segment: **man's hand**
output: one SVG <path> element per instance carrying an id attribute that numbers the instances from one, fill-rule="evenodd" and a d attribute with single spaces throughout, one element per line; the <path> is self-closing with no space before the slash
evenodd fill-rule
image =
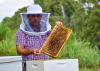
<path id="1" fill-rule="evenodd" d="M 58 26 L 63 26 L 62 22 L 61 21 L 57 21 L 56 24 Z"/>
<path id="2" fill-rule="evenodd" d="M 29 51 L 32 53 L 30 54 L 34 54 L 34 49 L 33 49 Z"/>
<path id="3" fill-rule="evenodd" d="M 37 55 L 42 55 L 42 54 L 39 49 L 34 49 L 34 53 L 32 54 Z"/>
<path id="4" fill-rule="evenodd" d="M 35 49 L 33 49 L 29 50 L 24 48 L 24 46 L 20 45 L 16 45 L 17 53 L 20 55 L 31 55 L 29 54 L 37 55 L 41 55 L 43 54 L 39 51 L 41 50 Z"/>
<path id="5" fill-rule="evenodd" d="M 16 49 L 18 54 L 21 55 L 27 55 L 34 54 L 34 49 L 30 50 L 29 50 L 25 48 L 23 47 L 25 46 L 20 45 L 16 45 Z"/>

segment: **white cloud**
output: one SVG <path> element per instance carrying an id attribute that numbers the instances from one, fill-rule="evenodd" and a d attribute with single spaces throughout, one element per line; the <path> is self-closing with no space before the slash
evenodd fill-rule
<path id="1" fill-rule="evenodd" d="M 23 6 L 27 6 L 34 3 L 33 0 L 0 0 L 0 22 L 1 22 L 3 18 L 9 16 L 10 18 L 13 14 L 14 16 L 15 11 L 16 11 L 20 8 L 25 7 Z"/>
<path id="2" fill-rule="evenodd" d="M 3 4 L 5 1 L 6 0 L 0 0 L 0 4 Z"/>

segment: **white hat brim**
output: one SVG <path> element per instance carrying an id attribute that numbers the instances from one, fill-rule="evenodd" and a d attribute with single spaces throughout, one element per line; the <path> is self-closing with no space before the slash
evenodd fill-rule
<path id="1" fill-rule="evenodd" d="M 51 14 L 49 13 L 19 13 L 22 14 L 27 14 L 25 15 L 30 14 Z"/>

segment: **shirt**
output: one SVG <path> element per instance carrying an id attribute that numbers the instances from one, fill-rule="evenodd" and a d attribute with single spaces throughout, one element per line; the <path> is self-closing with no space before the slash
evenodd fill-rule
<path id="1" fill-rule="evenodd" d="M 25 49 L 31 50 L 32 49 L 40 49 L 48 36 L 50 33 L 51 32 L 46 33 L 45 35 L 37 36 L 36 35 L 32 36 L 25 33 L 20 29 L 19 28 L 16 34 L 16 45 L 23 45 Z M 41 55 L 37 56 L 32 54 L 29 55 L 25 56 L 27 55 L 24 56 L 23 54 L 22 58 L 24 61 L 29 60 L 41 60 L 48 59 L 48 56 L 46 55 Z"/>

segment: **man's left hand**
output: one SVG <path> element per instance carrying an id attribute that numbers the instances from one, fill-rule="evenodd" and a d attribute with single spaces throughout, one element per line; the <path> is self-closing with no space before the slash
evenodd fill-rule
<path id="1" fill-rule="evenodd" d="M 60 21 L 56 21 L 56 25 L 59 26 L 63 26 L 62 22 Z"/>
<path id="2" fill-rule="evenodd" d="M 34 51 L 34 55 L 41 55 L 43 54 L 39 51 L 41 50 L 36 49 Z"/>

